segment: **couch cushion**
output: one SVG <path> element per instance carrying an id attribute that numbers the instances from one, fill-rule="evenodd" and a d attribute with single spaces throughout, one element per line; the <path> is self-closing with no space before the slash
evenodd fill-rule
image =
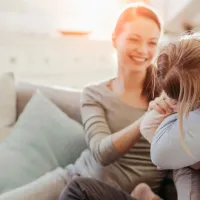
<path id="1" fill-rule="evenodd" d="M 34 180 L 49 171 L 50 171 L 59 166 L 64 167 L 69 163 L 73 163 L 80 154 L 86 147 L 82 126 L 67 116 L 54 104 L 38 91 L 29 102 L 20 116 L 12 132 L 6 140 L 0 144 L 0 194 L 26 184 Z"/>
<path id="2" fill-rule="evenodd" d="M 38 88 L 47 97 L 51 100 L 64 112 L 71 118 L 75 120 L 80 123 L 81 123 L 80 107 L 80 93 L 81 91 L 77 89 L 59 87 L 55 87 L 32 84 L 24 82 L 19 82 L 17 85 L 17 115 L 19 116 L 20 114 L 31 97 L 35 92 Z"/>
<path id="3" fill-rule="evenodd" d="M 0 75 L 0 118 L 0 142 L 8 135 L 9 135 L 11 127 L 15 122 L 16 118 L 16 93 L 14 77 L 13 73 L 7 73 Z"/>

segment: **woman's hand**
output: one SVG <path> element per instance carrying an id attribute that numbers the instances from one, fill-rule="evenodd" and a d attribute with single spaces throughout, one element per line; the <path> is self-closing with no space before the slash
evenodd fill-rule
<path id="1" fill-rule="evenodd" d="M 169 98 L 164 94 L 161 95 L 161 96 L 150 102 L 149 106 L 148 111 L 145 115 L 141 123 L 140 124 L 140 131 L 143 136 L 151 143 L 154 136 L 158 127 L 163 121 L 166 117 L 172 114 L 175 110 L 177 105 L 176 101 L 172 100 Z"/>
<path id="2" fill-rule="evenodd" d="M 149 103 L 149 106 L 148 111 L 152 110 L 156 110 L 158 113 L 163 114 L 171 114 L 176 109 L 177 105 L 177 101 L 169 98 L 164 92 L 160 97 L 155 98 L 154 100 Z"/>

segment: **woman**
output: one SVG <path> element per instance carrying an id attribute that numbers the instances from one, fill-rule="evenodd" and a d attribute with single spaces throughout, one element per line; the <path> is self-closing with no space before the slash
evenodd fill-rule
<path id="1" fill-rule="evenodd" d="M 135 186 L 141 182 L 147 182 L 153 190 L 158 190 L 161 182 L 165 175 L 165 171 L 158 171 L 156 167 L 151 163 L 150 157 L 149 144 L 140 134 L 139 128 L 140 118 L 146 111 L 149 103 L 159 92 L 154 79 L 152 61 L 155 55 L 157 46 L 162 29 L 160 20 L 154 11 L 149 7 L 139 4 L 130 4 L 122 12 L 117 21 L 113 34 L 113 45 L 116 49 L 118 61 L 118 72 L 116 78 L 97 84 L 86 87 L 83 92 L 81 106 L 83 124 L 85 129 L 86 139 L 89 149 L 82 153 L 81 157 L 76 161 L 75 165 L 68 166 L 68 170 L 73 172 L 70 174 L 78 174 L 82 176 L 92 177 L 116 188 L 120 188 L 130 193 Z M 64 199 L 64 191 L 59 199 Z"/>
<path id="2" fill-rule="evenodd" d="M 141 182 L 147 182 L 154 190 L 158 190 L 161 182 L 165 175 L 165 171 L 158 171 L 156 167 L 152 164 L 150 157 L 150 146 L 146 140 L 141 136 L 139 131 L 140 117 L 144 114 L 148 107 L 149 102 L 159 93 L 158 88 L 153 86 L 155 86 L 152 62 L 155 55 L 157 46 L 162 30 L 160 19 L 156 13 L 150 8 L 141 4 L 130 4 L 122 12 L 117 21 L 113 35 L 113 44 L 117 52 L 118 64 L 118 73 L 116 78 L 99 84 L 89 86 L 84 89 L 82 97 L 81 108 L 83 124 L 85 129 L 86 139 L 89 148 L 83 152 L 74 165 L 67 166 L 66 171 L 61 169 L 47 174 L 34 182 L 13 192 L 18 195 L 21 191 L 27 195 L 28 199 L 53 200 L 57 199 L 62 190 L 70 181 L 74 176 L 92 177 L 117 188 L 121 188 L 130 193 L 135 186 Z"/>
<path id="3" fill-rule="evenodd" d="M 118 73 L 116 78 L 97 84 L 86 87 L 83 92 L 81 104 L 82 118 L 83 124 L 85 129 L 86 139 L 89 149 L 83 152 L 80 159 L 76 161 L 75 165 L 68 167 L 69 171 L 84 176 L 93 177 L 112 186 L 123 189 L 130 193 L 135 185 L 142 181 L 146 181 L 153 189 L 158 189 L 164 175 L 162 172 L 157 170 L 155 166 L 151 163 L 149 151 L 149 145 L 144 138 L 140 137 L 140 133 L 138 127 L 139 119 L 145 112 L 148 107 L 149 101 L 154 99 L 152 74 L 153 68 L 151 64 L 155 54 L 157 45 L 161 31 L 161 25 L 159 20 L 155 13 L 147 7 L 143 6 L 138 6 L 134 4 L 127 7 L 122 13 L 117 21 L 113 35 L 113 44 L 117 52 L 118 60 Z"/>

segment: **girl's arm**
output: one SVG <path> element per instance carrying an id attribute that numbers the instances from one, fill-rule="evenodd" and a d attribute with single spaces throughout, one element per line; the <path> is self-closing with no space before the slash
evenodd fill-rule
<path id="1" fill-rule="evenodd" d="M 177 114 L 173 114 L 165 119 L 158 128 L 152 141 L 151 150 L 151 158 L 154 164 L 163 169 L 177 169 L 185 167 L 190 166 L 200 161 L 200 110 L 197 110 L 190 112 L 188 117 L 183 119 L 184 140 L 182 145 L 182 140 L 181 140 L 178 122 L 178 118 Z"/>

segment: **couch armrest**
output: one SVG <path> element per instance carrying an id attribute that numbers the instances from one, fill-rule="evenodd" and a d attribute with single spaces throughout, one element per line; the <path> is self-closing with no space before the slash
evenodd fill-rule
<path id="1" fill-rule="evenodd" d="M 75 120 L 81 123 L 80 108 L 80 90 L 78 90 L 71 88 L 63 88 L 40 85 L 32 84 L 25 82 L 19 82 L 16 84 L 17 96 L 17 116 L 19 116 L 28 102 L 29 100 L 36 91 L 39 90 L 46 96 L 51 100 L 64 112 L 70 117 Z"/>

